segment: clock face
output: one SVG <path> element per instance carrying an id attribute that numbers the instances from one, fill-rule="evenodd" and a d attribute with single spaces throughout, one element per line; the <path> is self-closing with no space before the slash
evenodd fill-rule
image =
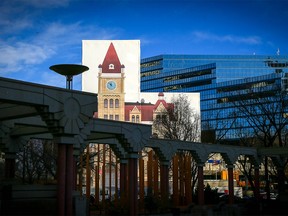
<path id="1" fill-rule="evenodd" d="M 115 82 L 110 80 L 110 81 L 107 82 L 106 87 L 110 90 L 114 90 L 116 87 L 116 83 Z"/>

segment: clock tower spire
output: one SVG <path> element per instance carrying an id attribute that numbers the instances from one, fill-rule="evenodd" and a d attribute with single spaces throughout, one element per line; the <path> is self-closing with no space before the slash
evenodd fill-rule
<path id="1" fill-rule="evenodd" d="M 98 84 L 98 117 L 106 119 L 125 121 L 125 104 L 124 81 L 124 65 L 120 61 L 117 53 L 113 43 L 111 42 L 104 58 L 103 63 L 99 65 Z"/>

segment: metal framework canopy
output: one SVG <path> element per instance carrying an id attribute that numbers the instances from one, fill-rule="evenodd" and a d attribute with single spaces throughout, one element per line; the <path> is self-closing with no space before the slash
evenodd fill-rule
<path id="1" fill-rule="evenodd" d="M 230 163 L 234 163 L 236 158 L 242 154 L 252 156 L 256 162 L 259 154 L 255 148 L 250 148 L 221 145 L 213 145 L 201 143 L 184 142 L 172 140 L 159 140 L 150 138 L 152 133 L 151 126 L 147 125 L 98 119 L 93 118 L 93 114 L 97 109 L 97 95 L 90 93 L 48 86 L 4 78 L 0 78 L 0 145 L 4 152 L 10 152 L 17 151 L 18 145 L 16 146 L 11 142 L 11 138 L 40 138 L 57 139 L 57 142 L 69 144 L 73 144 L 75 149 L 83 149 L 88 142 L 97 142 L 110 144 L 115 146 L 120 157 L 124 157 L 132 152 L 138 152 L 145 147 L 151 147 L 157 150 L 164 160 L 170 160 L 172 155 L 179 150 L 187 150 L 193 152 L 204 163 L 208 155 L 213 152 L 220 153 L 225 156 Z M 72 65 L 71 75 L 75 75 L 76 71 L 82 71 L 86 68 L 79 68 L 77 64 L 75 69 Z M 66 74 L 67 65 L 57 65 L 56 67 L 60 74 L 63 69 Z M 272 150 L 264 153 L 276 157 Z M 282 155 L 287 151 L 284 147 L 281 151 Z M 263 157 L 263 149 L 260 152 Z M 171 148 L 166 148 L 168 144 Z"/>
<path id="2" fill-rule="evenodd" d="M 10 177 L 15 163 L 15 154 L 21 150 L 28 140 L 32 138 L 41 139 L 53 139 L 57 145 L 57 188 L 52 198 L 56 198 L 58 215 L 72 215 L 73 209 L 73 185 L 71 179 L 75 179 L 74 170 L 74 156 L 80 155 L 88 143 L 108 144 L 122 163 L 120 167 L 120 182 L 123 186 L 128 180 L 129 184 L 127 190 L 130 215 L 137 215 L 138 201 L 138 162 L 139 152 L 146 147 L 151 147 L 158 155 L 162 166 L 161 192 L 163 196 L 169 191 L 168 184 L 168 163 L 178 151 L 189 151 L 198 164 L 198 174 L 199 190 L 198 203 L 204 203 L 203 165 L 207 160 L 210 153 L 221 153 L 229 169 L 227 174 L 233 177 L 233 166 L 239 155 L 249 155 L 255 165 L 259 165 L 258 155 L 262 156 L 271 153 L 264 150 L 258 152 L 256 148 L 229 146 L 172 140 L 156 139 L 152 138 L 152 129 L 151 125 L 92 118 L 97 109 L 98 103 L 96 94 L 30 83 L 0 77 L 0 149 L 5 155 L 5 177 Z M 229 191 L 233 192 L 233 178 L 229 179 Z M 25 192 L 25 196 L 29 199 L 29 192 Z M 47 206 L 46 198 L 43 206 Z M 275 161 L 281 164 L 281 160 Z M 58 67 L 58 72 L 62 73 Z M 231 204 L 233 199 L 231 194 Z M 24 205 L 23 209 L 28 208 Z"/>
<path id="3" fill-rule="evenodd" d="M 120 152 L 125 155 L 124 149 L 128 149 L 132 151 L 137 151 L 145 145 L 151 134 L 151 126 L 123 122 L 119 122 L 93 118 L 93 114 L 97 109 L 97 95 L 90 93 L 71 90 L 8 79 L 0 77 L 0 146 L 3 152 L 17 152 L 19 147 L 15 142 L 11 142 L 12 139 L 30 138 L 31 137 L 35 138 L 56 139 L 57 142 L 65 144 L 73 144 L 74 149 L 84 149 L 83 145 L 86 145 L 88 141 L 94 142 L 99 139 L 117 139 Z"/>
<path id="4" fill-rule="evenodd" d="M 269 152 L 261 150 L 260 152 L 253 148 L 199 143 L 187 142 L 172 140 L 161 140 L 151 138 L 152 133 L 150 125 L 139 124 L 93 118 L 93 114 L 97 109 L 97 95 L 90 93 L 54 87 L 4 78 L 0 78 L 0 148 L 4 153 L 17 152 L 20 146 L 12 140 L 23 138 L 27 140 L 31 137 L 35 138 L 56 139 L 57 143 L 68 144 L 73 144 L 74 151 L 84 149 L 88 142 L 102 143 L 111 144 L 121 159 L 128 155 L 139 152 L 145 147 L 150 147 L 156 150 L 163 160 L 170 160 L 173 154 L 180 150 L 185 150 L 189 151 L 202 163 L 206 161 L 209 153 L 220 153 L 224 155 L 226 163 L 233 164 L 240 154 L 252 156 L 255 165 L 259 164 L 259 159 L 265 155 L 276 157 L 272 149 Z M 287 149 L 283 148 L 281 152 L 287 153 Z M 74 72 L 79 70 L 78 65 Z M 57 70 L 61 71 L 61 65 Z M 287 154 L 281 156 L 287 156 Z"/>

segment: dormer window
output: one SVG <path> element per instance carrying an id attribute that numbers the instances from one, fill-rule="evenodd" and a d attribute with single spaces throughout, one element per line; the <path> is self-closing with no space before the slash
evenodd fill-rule
<path id="1" fill-rule="evenodd" d="M 109 69 L 114 69 L 114 64 L 109 64 Z"/>

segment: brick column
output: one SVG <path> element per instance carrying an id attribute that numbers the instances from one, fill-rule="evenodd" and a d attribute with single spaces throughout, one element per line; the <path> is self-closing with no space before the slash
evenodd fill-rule
<path id="1" fill-rule="evenodd" d="M 145 196 L 144 185 L 144 162 L 143 158 L 140 158 L 139 161 L 139 200 L 140 198 L 139 203 L 140 201 L 139 205 L 141 211 L 142 210 L 144 209 L 144 200 Z"/>
<path id="2" fill-rule="evenodd" d="M 278 182 L 278 193 L 279 195 L 283 193 L 285 190 L 285 177 L 284 168 L 282 166 L 278 166 L 280 167 L 277 167 L 278 179 L 277 178 Z"/>
<path id="3" fill-rule="evenodd" d="M 65 209 L 66 207 L 65 198 L 66 186 L 65 188 L 66 174 L 66 145 L 64 144 L 58 144 L 58 153 L 57 180 L 57 190 L 58 212 L 58 216 L 62 216 L 66 215 Z"/>
<path id="4" fill-rule="evenodd" d="M 58 215 L 60 216 L 68 215 L 72 215 L 73 213 L 73 199 L 72 195 L 73 187 L 73 146 L 72 144 L 58 144 L 58 156 L 57 177 L 57 184 L 58 188 L 57 189 Z"/>
<path id="5" fill-rule="evenodd" d="M 228 167 L 228 183 L 229 199 L 229 204 L 233 204 L 234 202 L 234 188 L 233 173 L 233 164 L 231 165 L 226 166 Z"/>
<path id="6" fill-rule="evenodd" d="M 127 184 L 128 186 L 127 177 L 127 168 L 128 160 L 122 159 L 120 161 L 120 199 L 121 207 L 124 208 L 127 206 Z"/>
<path id="7" fill-rule="evenodd" d="M 169 161 L 162 161 L 160 165 L 160 188 L 161 200 L 164 206 L 166 207 L 168 204 L 169 186 Z"/>
<path id="8" fill-rule="evenodd" d="M 173 158 L 173 204 L 174 206 L 178 206 L 179 204 L 179 191 L 178 182 L 179 174 L 179 170 L 178 155 L 176 154 Z"/>
<path id="9" fill-rule="evenodd" d="M 186 204 L 191 204 L 192 202 L 192 193 L 191 176 L 191 157 L 192 156 L 189 155 L 185 156 L 185 190 Z"/>
<path id="10" fill-rule="evenodd" d="M 5 165 L 4 178 L 7 179 L 14 179 L 15 175 L 15 166 L 16 154 L 14 153 L 6 152 L 4 158 L 5 156 L 5 162 L 4 167 Z"/>
<path id="11" fill-rule="evenodd" d="M 198 204 L 200 205 L 204 205 L 204 178 L 203 169 L 204 163 L 203 165 L 202 163 L 197 165 L 198 167 Z"/>
<path id="12" fill-rule="evenodd" d="M 138 214 L 138 183 L 137 185 L 138 179 L 137 170 L 138 154 L 136 153 L 134 154 L 129 154 L 128 165 L 129 173 L 128 177 L 130 178 L 128 179 L 129 185 L 129 191 L 128 189 L 129 195 L 128 199 L 129 201 L 129 215 L 134 216 Z"/>
<path id="13" fill-rule="evenodd" d="M 255 193 L 254 198 L 255 196 L 256 200 L 259 200 L 260 198 L 260 188 L 259 173 L 259 169 L 258 165 L 257 167 L 255 166 L 254 170 L 254 174 L 255 178 L 254 176 L 255 184 Z"/>
<path id="14" fill-rule="evenodd" d="M 66 177 L 65 181 L 66 191 L 66 215 L 73 215 L 73 199 L 72 195 L 73 189 L 73 182 L 74 178 L 73 174 L 74 170 L 73 149 L 73 145 L 69 144 L 70 145 L 66 145 Z"/>

